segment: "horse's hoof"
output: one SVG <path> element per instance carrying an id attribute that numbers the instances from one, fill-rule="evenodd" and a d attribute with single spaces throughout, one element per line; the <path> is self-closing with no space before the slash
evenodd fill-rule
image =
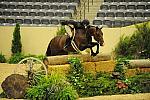
<path id="1" fill-rule="evenodd" d="M 97 54 L 96 53 L 92 53 L 91 56 L 96 56 Z"/>

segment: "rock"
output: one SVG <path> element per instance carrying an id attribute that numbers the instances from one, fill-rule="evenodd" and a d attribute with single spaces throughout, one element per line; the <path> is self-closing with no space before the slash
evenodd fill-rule
<path id="1" fill-rule="evenodd" d="M 13 74 L 9 76 L 3 81 L 1 86 L 3 90 L 6 94 L 8 98 L 10 98 L 19 99 L 24 98 L 26 89 L 28 88 L 26 87 L 29 87 L 27 79 L 22 75 L 17 74 Z"/>

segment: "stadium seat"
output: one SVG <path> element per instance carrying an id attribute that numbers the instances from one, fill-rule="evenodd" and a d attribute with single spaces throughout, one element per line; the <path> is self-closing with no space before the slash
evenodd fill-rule
<path id="1" fill-rule="evenodd" d="M 41 9 L 41 6 L 40 5 L 32 5 L 34 6 L 31 8 L 35 9 L 39 9 L 37 10 Z"/>
<path id="2" fill-rule="evenodd" d="M 109 26 L 107 27 L 112 27 L 113 23 L 113 21 L 109 20 L 105 20 L 104 19 L 103 24 Z"/>
<path id="3" fill-rule="evenodd" d="M 32 20 L 33 24 L 41 24 L 40 19 L 34 19 Z"/>
<path id="4" fill-rule="evenodd" d="M 126 10 L 126 5 L 118 5 L 118 9 L 121 9 Z"/>
<path id="5" fill-rule="evenodd" d="M 15 5 L 11 5 L 11 4 L 6 7 L 9 9 L 16 9 L 16 6 Z"/>
<path id="6" fill-rule="evenodd" d="M 146 5 L 146 9 L 150 9 L 150 5 Z"/>
<path id="7" fill-rule="evenodd" d="M 116 12 L 115 15 L 117 17 L 124 17 L 124 13 L 122 12 Z"/>
<path id="8" fill-rule="evenodd" d="M 120 27 L 125 26 L 121 24 L 123 24 L 122 21 L 118 20 L 115 20 L 113 23 L 113 27 Z"/>
<path id="9" fill-rule="evenodd" d="M 28 16 L 28 12 L 20 12 L 20 15 L 23 16 Z"/>
<path id="10" fill-rule="evenodd" d="M 42 17 L 45 16 L 45 12 L 37 12 L 37 15 Z"/>
<path id="11" fill-rule="evenodd" d="M 115 16 L 114 12 L 107 12 L 106 15 L 106 17 L 115 17 Z"/>
<path id="12" fill-rule="evenodd" d="M 125 2 L 134 2 L 134 0 L 125 0 Z"/>
<path id="13" fill-rule="evenodd" d="M 127 5 L 127 9 L 136 9 L 136 6 L 134 5 Z"/>
<path id="14" fill-rule="evenodd" d="M 133 24 L 135 23 L 133 21 L 129 20 L 125 20 L 124 22 L 123 20 L 124 26 L 134 25 Z"/>
<path id="15" fill-rule="evenodd" d="M 7 5 L 5 4 L 0 4 L 0 8 L 5 9 L 7 9 Z"/>
<path id="16" fill-rule="evenodd" d="M 135 17 L 143 17 L 143 13 L 141 12 L 135 12 Z"/>
<path id="17" fill-rule="evenodd" d="M 114 0 L 114 2 L 124 2 L 124 0 Z"/>
<path id="18" fill-rule="evenodd" d="M 115 0 L 104 0 L 104 2 L 113 2 Z"/>
<path id="19" fill-rule="evenodd" d="M 17 5 L 16 8 L 19 9 L 24 9 L 24 5 Z"/>
<path id="20" fill-rule="evenodd" d="M 142 2 L 142 0 L 134 0 L 134 2 Z"/>
<path id="21" fill-rule="evenodd" d="M 137 4 L 136 9 L 145 9 L 145 5 L 138 5 Z"/>
<path id="22" fill-rule="evenodd" d="M 46 10 L 50 9 L 49 5 L 42 5 L 42 9 L 46 9 Z"/>
<path id="23" fill-rule="evenodd" d="M 58 25 L 59 23 L 60 22 L 56 19 L 51 19 L 51 24 Z"/>
<path id="24" fill-rule="evenodd" d="M 50 8 L 55 10 L 59 9 L 58 5 L 50 5 Z"/>
<path id="25" fill-rule="evenodd" d="M 5 19 L 4 18 L 0 18 L 0 24 L 1 24 L 5 23 Z"/>
<path id="26" fill-rule="evenodd" d="M 76 11 L 76 6 L 74 5 L 68 5 L 68 9 L 70 9 Z"/>
<path id="27" fill-rule="evenodd" d="M 6 23 L 13 24 L 15 22 L 14 19 L 6 19 Z"/>
<path id="28" fill-rule="evenodd" d="M 109 8 L 111 10 L 117 10 L 117 5 L 110 5 Z"/>
<path id="29" fill-rule="evenodd" d="M 97 17 L 105 17 L 105 13 L 103 12 L 98 12 L 97 15 Z"/>
<path id="30" fill-rule="evenodd" d="M 125 15 L 125 17 L 134 17 L 134 13 L 132 12 L 126 12 Z"/>
<path id="31" fill-rule="evenodd" d="M 144 17 L 150 17 L 150 12 L 144 12 Z"/>
<path id="32" fill-rule="evenodd" d="M 12 15 L 11 14 L 11 12 L 7 11 L 5 11 L 4 10 L 3 15 L 8 16 Z"/>
<path id="33" fill-rule="evenodd" d="M 67 9 L 67 5 L 59 5 L 59 9 L 66 10 Z"/>
<path id="34" fill-rule="evenodd" d="M 24 19 L 24 24 L 32 24 L 32 23 L 31 19 Z"/>
<path id="35" fill-rule="evenodd" d="M 41 24 L 45 24 L 46 25 L 50 24 L 50 23 L 49 19 L 41 19 Z"/>
<path id="36" fill-rule="evenodd" d="M 21 19 L 15 19 L 15 23 L 22 24 L 23 24 L 23 20 Z"/>
<path id="37" fill-rule="evenodd" d="M 54 12 L 46 12 L 46 16 L 53 17 L 54 16 Z"/>
<path id="38" fill-rule="evenodd" d="M 29 16 L 37 16 L 36 12 L 29 12 Z"/>
<path id="39" fill-rule="evenodd" d="M 3 15 L 3 14 L 0 10 L 0 16 Z"/>
<path id="40" fill-rule="evenodd" d="M 93 20 L 93 25 L 102 25 L 103 23 L 103 21 L 96 19 L 98 20 L 94 19 L 96 20 Z"/>
<path id="41" fill-rule="evenodd" d="M 143 2 L 150 2 L 149 0 L 143 0 Z"/>
<path id="42" fill-rule="evenodd" d="M 70 12 L 64 12 L 64 17 L 68 17 L 71 18 L 72 17 L 72 13 Z"/>
<path id="43" fill-rule="evenodd" d="M 32 5 L 25 5 L 25 7 L 23 8 L 28 9 L 32 9 L 33 8 Z"/>
<path id="44" fill-rule="evenodd" d="M 55 12 L 55 16 L 62 17 L 63 17 L 63 12 Z"/>
<path id="45" fill-rule="evenodd" d="M 18 12 L 12 12 L 12 15 L 15 16 L 20 16 L 20 13 Z"/>
<path id="46" fill-rule="evenodd" d="M 107 5 L 101 5 L 100 8 L 102 10 L 108 10 L 109 8 L 109 6 Z"/>

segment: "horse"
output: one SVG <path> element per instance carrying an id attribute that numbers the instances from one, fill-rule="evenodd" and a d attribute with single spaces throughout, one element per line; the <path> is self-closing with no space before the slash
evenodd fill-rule
<path id="1" fill-rule="evenodd" d="M 91 50 L 91 56 L 96 56 L 99 52 L 99 43 L 102 47 L 104 42 L 103 37 L 103 32 L 100 30 L 103 28 L 94 27 L 96 26 L 90 26 L 92 27 L 88 27 L 84 29 L 83 28 L 81 29 L 76 29 L 75 31 L 75 35 L 73 40 L 76 47 L 72 46 L 74 45 L 69 45 L 66 50 L 64 47 L 65 46 L 67 39 L 68 41 L 69 36 L 65 35 L 63 35 L 57 36 L 52 39 L 49 44 L 46 52 L 46 56 L 51 56 L 62 55 L 66 55 L 70 52 L 78 52 L 78 51 L 74 49 L 76 48 L 81 51 L 86 50 L 84 49 L 90 48 Z M 95 45 L 97 45 L 97 50 L 95 54 L 92 49 Z M 92 42 L 92 35 L 94 38 L 97 42 Z"/>
<path id="2" fill-rule="evenodd" d="M 87 31 L 87 35 L 88 43 L 87 48 L 90 48 L 91 52 L 91 56 L 96 56 L 99 52 L 99 45 L 102 46 L 104 46 L 104 42 L 102 28 L 104 27 L 100 27 L 96 26 L 97 27 L 93 26 L 89 26 Z M 95 54 L 92 49 L 96 44 L 97 48 L 97 49 Z M 92 42 L 92 35 L 96 41 L 97 42 Z"/>

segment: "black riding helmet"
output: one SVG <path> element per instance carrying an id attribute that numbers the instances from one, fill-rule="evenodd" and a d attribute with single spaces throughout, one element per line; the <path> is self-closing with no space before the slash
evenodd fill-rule
<path id="1" fill-rule="evenodd" d="M 82 21 L 83 25 L 87 25 L 86 26 L 90 24 L 89 20 L 85 19 Z"/>

